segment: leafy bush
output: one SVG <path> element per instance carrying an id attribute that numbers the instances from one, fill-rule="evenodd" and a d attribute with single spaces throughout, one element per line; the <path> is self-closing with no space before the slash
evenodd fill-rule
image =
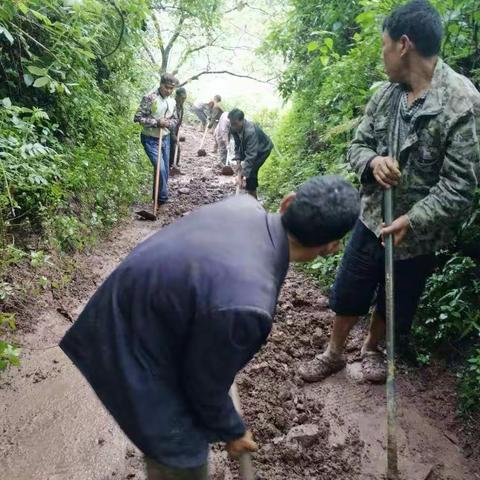
<path id="1" fill-rule="evenodd" d="M 114 225 L 132 202 L 141 196 L 147 181 L 148 164 L 139 141 L 139 128 L 132 123 L 133 113 L 152 75 L 142 58 L 142 38 L 144 21 L 150 10 L 149 0 L 105 2 L 98 0 L 4 0 L 0 9 L 0 185 L 0 278 L 1 318 L 9 315 L 5 300 L 18 293 L 17 286 L 7 282 L 8 267 L 21 261 L 35 245 L 37 250 L 64 252 L 77 250 L 94 241 L 99 233 Z M 4 342 L 0 344 L 0 362 L 14 362 L 16 350 Z M 50 283 L 42 274 L 37 281 L 42 288 Z M 32 266 L 42 260 L 37 253 L 31 258 Z"/>

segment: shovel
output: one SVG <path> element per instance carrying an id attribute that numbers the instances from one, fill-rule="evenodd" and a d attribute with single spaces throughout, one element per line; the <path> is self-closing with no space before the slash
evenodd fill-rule
<path id="1" fill-rule="evenodd" d="M 154 189 L 153 213 L 143 210 L 135 213 L 145 220 L 153 221 L 157 221 L 158 195 L 159 193 L 160 175 L 162 156 L 162 150 L 163 130 L 164 129 L 160 128 L 159 135 L 158 147 L 157 160 L 155 172 Z"/>
<path id="2" fill-rule="evenodd" d="M 175 149 L 172 167 L 171 166 L 171 171 L 172 175 L 175 175 L 181 173 L 179 168 L 178 167 L 179 144 L 179 143 L 178 139 L 176 143 Z"/>
<path id="3" fill-rule="evenodd" d="M 386 307 L 386 333 L 387 355 L 387 381 L 386 385 L 387 407 L 387 480 L 398 480 L 399 476 L 398 467 L 397 442 L 396 433 L 396 407 L 395 384 L 395 328 L 394 295 L 394 269 L 393 256 L 394 250 L 393 235 L 389 235 L 384 238 L 385 246 L 385 285 Z M 393 188 L 385 189 L 383 198 L 384 204 L 384 215 L 385 225 L 388 226 L 393 222 Z"/>
<path id="4" fill-rule="evenodd" d="M 251 456 L 249 453 L 242 453 L 239 458 L 239 468 L 240 476 L 241 480 L 256 480 L 256 476 Z M 235 382 L 234 382 L 230 390 L 230 394 L 235 408 L 239 414 L 242 414 L 241 404 L 237 388 Z"/>
<path id="5" fill-rule="evenodd" d="M 201 157 L 206 156 L 206 152 L 203 148 L 203 147 L 206 137 L 208 129 L 208 123 L 205 127 L 205 129 L 200 146 L 199 151 L 198 149 L 197 155 Z"/>

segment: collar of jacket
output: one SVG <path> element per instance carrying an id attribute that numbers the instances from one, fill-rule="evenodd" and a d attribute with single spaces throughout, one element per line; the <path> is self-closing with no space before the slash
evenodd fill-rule
<path id="1" fill-rule="evenodd" d="M 445 87 L 446 83 L 444 77 L 446 73 L 446 66 L 442 59 L 438 58 L 434 71 L 431 83 L 431 85 L 422 108 L 420 109 L 408 136 L 400 149 L 400 155 L 418 142 L 418 136 L 416 126 L 420 118 L 438 115 L 443 110 L 443 101 L 445 93 Z M 401 85 L 397 85 L 396 88 L 401 89 Z"/>

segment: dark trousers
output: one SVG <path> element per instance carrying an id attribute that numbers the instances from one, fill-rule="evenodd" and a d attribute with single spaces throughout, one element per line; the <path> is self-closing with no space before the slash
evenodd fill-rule
<path id="1" fill-rule="evenodd" d="M 337 315 L 348 316 L 361 316 L 367 314 L 375 298 L 375 308 L 381 315 L 385 317 L 385 251 L 379 238 L 358 219 L 346 249 L 336 276 L 335 282 L 330 295 L 330 307 Z M 394 262 L 395 286 L 395 310 L 397 331 L 398 335 L 408 335 L 421 297 L 429 275 L 433 272 L 435 264 L 435 257 L 432 253 Z"/>
<path id="2" fill-rule="evenodd" d="M 175 152 L 178 142 L 178 140 L 175 140 L 171 139 L 170 151 L 169 160 L 169 166 L 172 167 L 174 162 Z M 179 145 L 178 149 L 177 160 L 177 165 L 180 165 L 180 159 L 181 149 Z"/>
<path id="3" fill-rule="evenodd" d="M 170 147 L 170 135 L 164 135 L 162 139 L 161 153 L 160 174 L 159 201 L 164 202 L 168 201 L 168 179 L 169 169 Z M 157 165 L 159 139 L 156 137 L 147 136 L 141 133 L 141 141 L 146 153 L 154 167 L 154 173 Z M 155 173 L 154 175 L 154 185 L 155 183 Z"/>
<path id="4" fill-rule="evenodd" d="M 254 165 L 250 173 L 249 177 L 246 178 L 246 190 L 250 192 L 256 191 L 258 184 L 258 174 L 259 170 L 266 160 L 270 154 L 272 150 L 267 150 L 269 151 L 259 153 L 254 163 Z"/>
<path id="5" fill-rule="evenodd" d="M 147 480 L 208 480 L 208 466 L 204 465 L 197 468 L 176 468 L 163 465 L 149 458 L 145 458 L 147 473 Z"/>

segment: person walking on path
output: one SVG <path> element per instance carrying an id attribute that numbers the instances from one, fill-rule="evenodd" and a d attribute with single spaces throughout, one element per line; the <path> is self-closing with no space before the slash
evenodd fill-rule
<path id="1" fill-rule="evenodd" d="M 170 131 L 175 129 L 177 124 L 175 100 L 170 96 L 179 82 L 173 75 L 166 73 L 161 76 L 160 86 L 156 90 L 145 96 L 143 98 L 134 118 L 134 121 L 143 125 L 143 130 L 141 134 L 141 141 L 146 153 L 155 169 L 156 169 L 158 154 L 160 131 L 162 131 L 160 174 L 161 182 L 159 196 L 159 204 L 165 204 L 168 200 L 168 185 L 170 150 Z"/>
<path id="2" fill-rule="evenodd" d="M 359 214 L 359 195 L 352 185 L 338 177 L 315 177 L 284 198 L 278 214 L 269 214 L 249 195 L 240 195 L 199 209 L 159 231 L 135 248 L 99 288 L 59 345 L 87 379 L 105 406 L 134 444 L 146 455 L 148 480 L 206 480 L 208 476 L 207 458 L 210 443 L 224 442 L 229 453 L 234 456 L 257 448 L 250 432 L 232 403 L 229 391 L 237 374 L 261 348 L 269 335 L 279 293 L 286 275 L 289 262 L 305 262 L 337 251 L 342 237 L 352 228 Z"/>
<path id="3" fill-rule="evenodd" d="M 235 143 L 235 155 L 233 160 L 241 164 L 241 188 L 245 188 L 248 193 L 257 199 L 258 175 L 259 170 L 270 154 L 273 148 L 273 144 L 271 140 L 257 124 L 245 119 L 244 112 L 238 109 L 233 109 L 228 116 L 230 123 L 230 131 L 233 136 Z"/>
<path id="4" fill-rule="evenodd" d="M 347 336 L 359 317 L 367 314 L 377 291 L 377 296 L 371 319 L 370 329 L 362 349 L 363 378 L 373 382 L 384 382 L 386 377 L 385 358 L 378 345 L 385 335 L 385 300 L 383 236 L 393 234 L 395 247 L 395 317 L 397 321 L 398 350 L 406 356 L 413 354 L 409 338 L 412 322 L 427 279 L 434 267 L 434 253 L 451 242 L 463 221 L 468 218 L 478 183 L 480 156 L 479 138 L 480 130 L 480 94 L 469 80 L 453 70 L 439 58 L 442 36 L 442 22 L 439 13 L 425 0 L 414 0 L 395 9 L 386 19 L 383 26 L 383 60 L 389 81 L 372 96 L 348 153 L 349 160 L 362 185 L 362 211 L 345 252 L 330 296 L 330 306 L 336 314 L 329 344 L 325 352 L 300 368 L 300 376 L 307 382 L 319 381 L 343 368 L 345 364 L 343 352 Z M 384 189 L 394 188 L 394 222 L 386 229 L 382 224 L 382 198 Z"/>
<path id="5" fill-rule="evenodd" d="M 187 92 L 184 86 L 176 89 L 175 97 L 176 109 L 175 115 L 177 120 L 175 127 L 171 131 L 170 138 L 171 140 L 169 165 L 172 169 L 175 158 L 175 152 L 177 148 L 177 144 L 179 144 L 179 133 L 180 128 L 183 122 L 184 112 L 184 104 L 187 98 Z M 179 165 L 180 163 L 180 158 L 181 150 L 179 145 L 178 146 L 178 151 L 177 155 L 176 164 Z"/>

